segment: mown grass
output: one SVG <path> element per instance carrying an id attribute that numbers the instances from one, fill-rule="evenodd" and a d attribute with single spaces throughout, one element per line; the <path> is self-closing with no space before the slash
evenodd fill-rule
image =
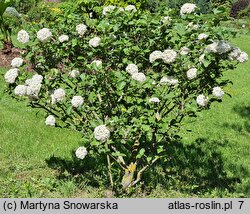
<path id="1" fill-rule="evenodd" d="M 158 186 L 154 189 L 136 189 L 131 196 L 138 197 L 250 197 L 250 104 L 249 83 L 250 75 L 249 71 L 250 61 L 238 66 L 237 70 L 228 72 L 225 77 L 233 80 L 234 84 L 229 86 L 224 90 L 232 95 L 232 99 L 226 95 L 222 103 L 213 103 L 211 110 L 201 112 L 196 119 L 189 120 L 182 130 L 183 143 L 172 145 L 169 149 L 171 160 L 167 165 L 158 167 L 152 172 L 147 174 L 149 182 L 146 184 L 150 187 Z M 60 157 L 64 164 L 70 163 L 72 159 L 71 153 L 79 144 L 80 134 L 70 130 L 46 127 L 44 123 L 44 113 L 27 107 L 25 103 L 16 101 L 4 92 L 5 84 L 3 78 L 6 69 L 0 68 L 0 181 L 1 185 L 0 192 L 0 197 L 106 197 L 106 186 L 96 187 L 86 184 L 83 177 L 70 174 L 70 170 L 59 171 L 51 167 L 48 160 L 55 160 Z M 250 35 L 246 34 L 233 39 L 233 43 L 250 55 Z"/>

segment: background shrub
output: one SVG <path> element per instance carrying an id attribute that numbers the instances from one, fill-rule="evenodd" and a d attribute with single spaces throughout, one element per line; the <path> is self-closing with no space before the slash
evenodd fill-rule
<path id="1" fill-rule="evenodd" d="M 238 14 L 238 18 L 244 18 L 250 20 L 250 3 L 245 9 L 241 10 Z"/>
<path id="2" fill-rule="evenodd" d="M 240 11 L 241 11 L 247 8 L 250 2 L 249 0 L 240 0 L 238 1 L 232 5 L 232 7 L 230 12 L 230 16 L 234 18 L 237 18 Z"/>
<path id="3" fill-rule="evenodd" d="M 36 7 L 38 3 L 44 1 L 42 0 L 17 0 L 15 1 L 14 2 L 13 7 L 15 7 L 19 13 L 26 15 L 32 8 Z"/>

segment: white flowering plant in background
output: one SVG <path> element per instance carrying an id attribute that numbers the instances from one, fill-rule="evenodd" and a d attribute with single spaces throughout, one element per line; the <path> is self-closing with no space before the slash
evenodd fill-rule
<path id="1" fill-rule="evenodd" d="M 179 132 L 187 118 L 197 116 L 197 112 L 208 109 L 214 101 L 221 101 L 226 93 L 223 88 L 231 81 L 223 79 L 223 73 L 236 67 L 239 62 L 245 62 L 248 58 L 247 54 L 226 41 L 227 33 L 218 31 L 216 27 L 221 16 L 218 12 L 209 20 L 201 14 L 194 14 L 198 8 L 192 4 L 184 4 L 180 11 L 168 11 L 164 10 L 153 14 L 141 11 L 130 5 L 123 9 L 114 6 L 102 7 L 92 5 L 89 10 L 95 16 L 77 18 L 70 20 L 62 12 L 54 24 L 45 28 L 34 28 L 34 32 L 19 31 L 17 40 L 27 46 L 23 57 L 24 61 L 14 59 L 13 68 L 4 75 L 10 91 L 19 99 L 28 98 L 32 107 L 42 109 L 48 114 L 44 121 L 47 125 L 73 129 L 82 133 L 82 146 L 75 151 L 76 157 L 81 160 L 92 157 L 106 160 L 108 177 L 112 187 L 120 187 L 127 188 L 135 185 L 143 179 L 143 172 L 154 165 L 158 161 L 168 161 L 167 150 L 170 143 L 180 139 Z M 36 74 L 25 72 L 26 61 L 31 63 Z M 30 40 L 36 45 L 29 46 Z M 167 22 L 161 21 L 167 17 Z"/>

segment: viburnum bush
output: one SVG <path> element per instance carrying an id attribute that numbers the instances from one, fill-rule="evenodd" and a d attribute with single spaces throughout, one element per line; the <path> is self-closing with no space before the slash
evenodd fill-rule
<path id="1" fill-rule="evenodd" d="M 19 99 L 28 99 L 32 107 L 46 110 L 45 125 L 74 129 L 82 133 L 81 145 L 74 154 L 83 161 L 91 157 L 106 161 L 107 167 L 106 173 L 112 187 L 121 187 L 125 189 L 135 185 L 143 179 L 143 172 L 154 165 L 155 161 L 168 161 L 168 145 L 180 138 L 179 131 L 186 118 L 196 116 L 197 112 L 208 109 L 213 102 L 222 100 L 225 93 L 223 89 L 230 81 L 222 78 L 224 72 L 235 68 L 238 63 L 246 61 L 248 57 L 246 53 L 226 41 L 227 33 L 219 30 L 217 26 L 222 15 L 218 9 L 209 18 L 199 13 L 199 9 L 193 4 L 184 4 L 179 11 L 164 9 L 155 13 L 138 11 L 132 4 L 124 8 L 112 6 L 105 7 L 92 5 L 88 15 L 80 19 L 60 14 L 57 21 L 52 25 L 28 32 L 21 30 L 17 36 L 18 41 L 27 45 L 23 58 L 15 58 L 12 62 L 12 68 L 4 75 L 10 91 Z M 27 72 L 26 65 L 32 66 L 35 73 Z"/>

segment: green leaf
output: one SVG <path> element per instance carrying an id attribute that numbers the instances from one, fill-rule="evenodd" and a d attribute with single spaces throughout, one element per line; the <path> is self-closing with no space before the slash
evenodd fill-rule
<path id="1" fill-rule="evenodd" d="M 110 153 L 115 157 L 120 157 L 118 156 L 125 157 L 127 156 L 125 154 L 118 151 L 116 152 Z"/>
<path id="2" fill-rule="evenodd" d="M 118 90 L 121 90 L 125 87 L 126 83 L 125 81 L 120 81 L 122 82 L 119 82 L 117 86 Z"/>
<path id="3" fill-rule="evenodd" d="M 66 112 L 69 116 L 70 115 L 72 111 L 72 106 L 69 106 L 69 107 Z"/>
<path id="4" fill-rule="evenodd" d="M 98 146 L 102 143 L 100 141 L 94 140 L 89 144 L 92 146 Z"/>
<path id="5" fill-rule="evenodd" d="M 71 44 L 72 42 L 72 47 L 74 47 L 78 44 L 78 40 L 76 39 L 72 39 Z"/>
<path id="6" fill-rule="evenodd" d="M 145 154 L 145 149 L 143 148 L 141 149 L 140 149 L 138 154 L 137 154 L 136 158 L 139 159 Z"/>
<path id="7" fill-rule="evenodd" d="M 164 150 L 163 146 L 159 146 L 157 149 L 157 154 L 158 154 L 164 151 Z"/>

